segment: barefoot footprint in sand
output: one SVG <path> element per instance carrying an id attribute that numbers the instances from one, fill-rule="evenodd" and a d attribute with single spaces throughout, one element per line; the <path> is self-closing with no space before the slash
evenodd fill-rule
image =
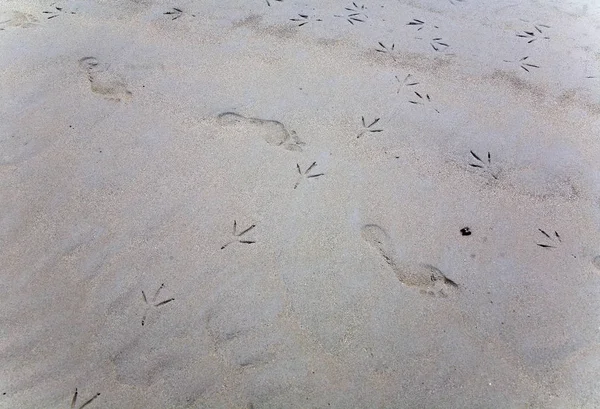
<path id="1" fill-rule="evenodd" d="M 433 266 L 426 264 L 416 264 L 399 261 L 394 253 L 390 238 L 383 228 L 374 224 L 369 224 L 362 227 L 361 234 L 364 240 L 380 253 L 391 268 L 401 283 L 407 286 L 418 288 L 422 294 L 426 294 L 439 297 L 447 297 L 452 292 L 458 288 L 457 284 L 445 276 L 440 270 Z"/>
<path id="2" fill-rule="evenodd" d="M 132 93 L 127 89 L 127 85 L 115 74 L 110 71 L 108 64 L 102 64 L 94 57 L 86 57 L 79 60 L 80 69 L 85 72 L 90 83 L 92 92 L 103 96 L 108 99 L 118 101 L 126 100 L 127 101 L 131 99 Z"/>
<path id="3" fill-rule="evenodd" d="M 231 112 L 224 112 L 217 116 L 218 123 L 223 126 L 239 126 L 261 135 L 264 140 L 270 145 L 283 147 L 284 149 L 292 151 L 302 151 L 301 146 L 305 144 L 300 141 L 294 131 L 288 131 L 281 122 L 274 120 L 267 120 L 256 118 L 247 117 Z"/>
<path id="4" fill-rule="evenodd" d="M 6 27 L 13 27 L 28 28 L 36 26 L 39 20 L 34 16 L 30 14 L 14 10 L 8 19 L 5 20 L 6 14 L 2 13 L 0 15 L 0 30 L 2 30 Z"/>

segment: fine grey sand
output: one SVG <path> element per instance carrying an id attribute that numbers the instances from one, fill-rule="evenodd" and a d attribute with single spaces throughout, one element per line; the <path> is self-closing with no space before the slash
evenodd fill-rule
<path id="1" fill-rule="evenodd" d="M 76 0 L 70 1 L 4 0 L 0 8 L 0 408 L 157 409 L 176 408 L 600 408 L 600 3 L 593 1 L 376 0 L 361 2 L 334 0 L 180 0 Z"/>

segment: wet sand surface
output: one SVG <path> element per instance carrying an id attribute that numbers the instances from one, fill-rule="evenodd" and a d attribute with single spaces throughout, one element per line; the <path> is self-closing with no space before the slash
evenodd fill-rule
<path id="1" fill-rule="evenodd" d="M 0 408 L 87 408 L 600 408 L 600 66 L 600 5 L 594 2 L 434 0 L 352 2 L 335 0 L 83 1 L 52 2 L 11 0 L 0 6 Z"/>

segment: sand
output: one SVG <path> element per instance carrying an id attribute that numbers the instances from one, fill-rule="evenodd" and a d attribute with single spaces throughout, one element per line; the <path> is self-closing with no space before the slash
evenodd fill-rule
<path id="1" fill-rule="evenodd" d="M 0 11 L 0 408 L 21 408 L 600 408 L 600 122 L 600 6 L 594 1 L 563 1 L 385 0 L 363 2 L 270 0 L 220 1 L 87 0 L 63 1 L 5 0 Z"/>

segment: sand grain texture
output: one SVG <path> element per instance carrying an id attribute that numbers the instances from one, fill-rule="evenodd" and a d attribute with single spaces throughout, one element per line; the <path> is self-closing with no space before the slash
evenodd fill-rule
<path id="1" fill-rule="evenodd" d="M 163 2 L 153 0 L 40 2 L 11 0 L 0 3 L 0 351 L 0 408 L 439 408 L 600 408 L 600 329 L 600 128 L 599 5 L 592 1 L 494 2 L 431 0 L 349 2 L 276 0 Z"/>

